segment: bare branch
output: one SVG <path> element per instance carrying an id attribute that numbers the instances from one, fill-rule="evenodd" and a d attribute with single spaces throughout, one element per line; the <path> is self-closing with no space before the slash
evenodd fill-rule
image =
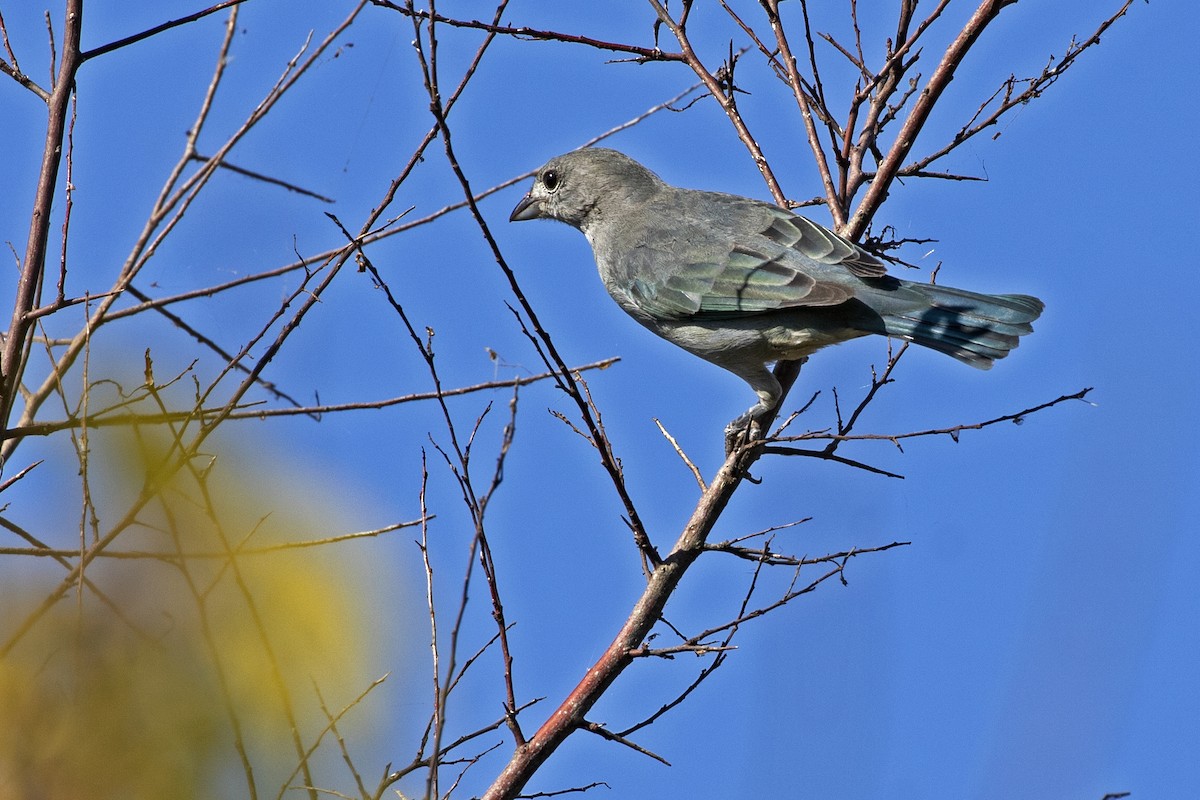
<path id="1" fill-rule="evenodd" d="M 536 334 L 538 351 L 549 369 L 558 371 L 570 397 L 574 400 L 586 427 L 601 456 L 601 462 L 625 508 L 628 520 L 642 548 L 643 553 L 652 558 L 656 557 L 638 513 L 626 489 L 620 465 L 607 438 L 598 426 L 587 401 L 547 332 L 541 324 L 536 313 L 522 291 L 515 274 L 508 265 L 485 219 L 474 200 L 475 194 L 455 155 L 445 109 L 441 103 L 435 70 L 423 62 L 422 70 L 431 100 L 431 110 L 435 117 L 435 129 L 440 131 L 448 161 L 455 176 L 461 185 L 472 215 L 495 260 L 508 282 L 510 289 Z M 522 321 L 522 327 L 532 342 L 534 338 Z M 424 61 L 419 48 L 418 55 Z"/>
<path id="2" fill-rule="evenodd" d="M 203 166 L 198 173 L 176 188 L 184 165 L 191 162 L 195 153 L 195 143 L 209 111 L 224 69 L 236 27 L 236 6 L 232 9 L 210 86 L 203 102 L 199 119 L 190 131 L 184 153 L 163 188 L 151 215 L 112 287 L 90 316 L 85 330 L 88 335 L 104 322 L 117 297 L 121 296 L 165 239 L 175 228 L 226 155 L 278 102 L 312 66 L 353 21 L 367 1 L 363 0 L 319 44 L 304 60 L 300 60 L 308 44 L 289 63 L 280 77 L 242 124 Z M 52 375 L 26 397 L 18 426 L 29 424 L 56 385 Z M 0 381 L 0 421 L 7 432 L 7 421 L 12 409 L 12 393 L 4 388 L 11 379 L 15 388 L 24 369 L 22 360 L 15 379 L 6 365 L 2 370 L 3 377 Z M 83 332 L 73 337 L 53 368 L 54 374 L 65 374 L 84 349 L 87 339 Z M 33 307 L 17 303 L 14 308 L 14 325 L 5 344 L 11 351 L 18 340 L 28 335 L 28 313 Z M 0 448 L 0 456 L 10 458 L 21 439 L 5 436 Z M 38 259 L 37 281 L 44 261 L 45 236 L 43 231 Z M 54 179 L 43 166 L 42 181 Z M 260 362 L 260 367 L 254 370 L 252 384 L 266 362 Z M 27 252 L 24 268 L 28 273 L 31 262 Z M 30 247 L 35 248 L 35 237 L 31 235 Z M 239 365 L 236 361 L 230 368 L 237 369 Z M 340 269 L 340 260 L 333 269 Z"/>
<path id="3" fill-rule="evenodd" d="M 948 436 L 956 441 L 962 432 L 970 430 L 978 430 L 1005 422 L 1022 424 L 1027 417 L 1033 414 L 1072 400 L 1084 401 L 1087 394 L 1093 391 L 1092 387 L 1087 387 L 1076 392 L 1060 396 L 1052 400 L 1035 405 L 1016 412 L 1000 415 L 981 422 L 959 424 L 898 434 L 859 434 L 816 432 L 797 436 L 772 439 L 773 442 L 787 442 L 817 440 L 827 440 L 831 443 L 821 453 L 812 453 L 805 451 L 786 451 L 781 454 L 794 455 L 810 455 L 823 458 L 831 455 L 835 446 L 841 442 L 879 440 L 891 442 L 899 448 L 902 440 L 935 436 Z M 859 464 L 855 465 L 873 471 L 881 471 Z"/>
<path id="4" fill-rule="evenodd" d="M 928 166 L 943 157 L 983 131 L 998 124 L 1001 118 L 1014 109 L 1038 98 L 1066 72 L 1086 49 L 1099 44 L 1102 36 L 1117 20 L 1126 14 L 1133 0 L 1125 0 L 1122 6 L 1111 16 L 1101 23 L 1094 33 L 1081 43 L 1073 39 L 1062 56 L 1056 60 L 1053 56 L 1039 75 L 1018 80 L 1012 75 L 982 104 L 970 120 L 959 130 L 948 144 L 900 170 L 899 175 L 950 177 L 943 174 L 925 172 Z M 988 112 L 984 113 L 999 96 L 1002 100 Z M 1025 88 L 1018 92 L 1016 88 L 1018 84 L 1024 84 Z M 951 179 L 964 179 L 959 176 Z"/>
<path id="5" fill-rule="evenodd" d="M 659 0 L 649 0 L 660 21 L 668 27 L 681 45 L 683 59 L 701 80 L 732 122 L 740 138 L 749 151 L 777 203 L 782 207 L 787 207 L 786 198 L 767 160 L 757 142 L 750 132 L 737 108 L 734 96 L 732 73 L 728 77 L 730 90 L 726 93 L 717 77 L 705 67 L 693 49 L 683 28 L 673 20 Z M 730 74 L 733 69 L 732 62 L 727 65 Z"/>
<path id="6" fill-rule="evenodd" d="M 698 468 L 682 449 L 677 441 L 666 429 L 657 418 L 653 420 L 662 434 L 672 446 L 676 453 L 684 463 L 688 467 L 702 492 L 706 490 L 706 485 Z"/>
<path id="7" fill-rule="evenodd" d="M 241 4 L 247 0 L 223 0 L 214 5 L 202 10 L 177 19 L 171 20 L 146 30 L 84 52 L 81 56 L 83 60 L 88 60 L 144 40 L 176 27 L 190 23 L 222 10 Z"/>
<path id="8" fill-rule="evenodd" d="M 394 531 L 423 524 L 436 517 L 432 515 L 427 518 L 415 521 L 395 523 L 376 529 L 335 535 L 318 539 L 295 541 L 256 547 L 248 547 L 244 543 L 234 548 L 233 553 L 239 556 L 270 555 L 285 551 L 318 547 L 360 539 L 375 538 Z M 146 559 L 168 562 L 229 559 L 229 551 L 206 551 L 198 550 L 173 553 L 139 550 L 116 550 L 111 548 L 97 554 L 97 558 L 134 560 Z M 62 549 L 45 546 L 37 546 L 28 548 L 0 547 L 0 555 L 19 555 L 61 559 L 79 556 L 79 549 Z M 8 527 L 10 523 L 0 517 L 0 525 Z"/>
<path id="9" fill-rule="evenodd" d="M 900 479 L 904 479 L 903 475 L 870 465 L 860 461 L 848 458 L 830 452 L 766 445 L 763 450 L 763 454 L 791 456 L 801 456 L 810 457 L 842 464 L 886 477 Z M 790 439 L 782 439 L 786 441 Z"/>
<path id="10" fill-rule="evenodd" d="M 0 59 L 0 72 L 9 75 L 20 85 L 28 89 L 38 96 L 45 103 L 50 104 L 51 93 L 39 85 L 21 70 L 19 63 L 10 43 L 7 28 L 2 12 L 0 12 L 0 40 L 8 57 L 7 61 Z"/>
<path id="11" fill-rule="evenodd" d="M 302 415 L 318 419 L 325 414 L 362 410 L 378 410 L 406 403 L 430 401 L 442 397 L 451 397 L 506 388 L 520 387 L 557 377 L 557 373 L 544 372 L 538 374 L 425 392 L 418 392 L 384 399 L 278 408 L 264 408 L 257 402 L 239 404 L 224 416 L 228 420 L 255 420 Z M 87 426 L 94 428 L 157 424 L 193 419 L 206 420 L 225 412 L 224 407 L 209 407 L 183 411 L 168 411 L 160 413 L 116 413 L 130 404 L 123 402 L 109 408 L 97 411 L 87 418 Z M 36 423 L 11 429 L 13 437 L 40 436 L 80 427 L 84 421 L 76 416 L 63 420 Z M 570 368 L 576 372 L 606 369 L 621 360 L 615 357 Z"/>
<path id="12" fill-rule="evenodd" d="M 581 724 L 581 729 L 595 734 L 607 740 L 621 744 L 637 752 L 647 756 L 668 767 L 672 765 L 663 757 L 635 743 L 620 734 L 614 733 L 597 723 L 586 721 Z"/>
<path id="13" fill-rule="evenodd" d="M 808 94 L 803 88 L 795 58 L 791 51 L 778 11 L 779 0 L 764 0 L 763 6 L 766 10 L 788 77 L 805 126 L 808 141 L 826 193 L 826 203 L 837 227 L 844 226 L 846 219 L 846 208 L 836 189 L 815 122 Z"/>
<path id="14" fill-rule="evenodd" d="M 650 48 L 621 43 L 605 41 L 569 33 L 543 30 L 522 26 L 500 25 L 495 22 L 491 23 L 447 17 L 437 13 L 413 8 L 411 4 L 399 5 L 388 0 L 369 0 L 375 5 L 387 8 L 418 20 L 424 20 L 453 27 L 480 30 L 493 35 L 499 34 L 521 39 L 540 41 L 552 41 L 584 45 L 597 49 L 633 55 L 638 62 L 665 61 L 684 61 L 683 54 L 665 52 L 656 47 Z"/>
<path id="15" fill-rule="evenodd" d="M 853 240 L 860 238 L 871 220 L 886 198 L 892 182 L 942 93 L 953 79 L 955 72 L 970 49 L 987 27 L 1006 6 L 1014 4 L 1015 0 L 982 0 L 980 5 L 955 39 L 947 48 L 937 68 L 931 76 L 897 134 L 891 148 L 878 168 L 878 173 L 851 217 L 844 226 L 839 226 L 839 233 Z"/>
<path id="16" fill-rule="evenodd" d="M 82 25 L 83 0 L 66 0 L 62 63 L 48 100 L 48 125 L 31 220 L 29 237 L 16 290 L 12 317 L 0 358 L 0 435 L 6 431 L 24 371 L 34 321 L 27 315 L 38 305 L 45 270 L 52 206 L 57 187 L 63 144 L 69 118 L 69 105 L 74 92 L 76 73 L 82 63 L 80 48 Z"/>
<path id="17" fill-rule="evenodd" d="M 538 798 L 555 797 L 566 794 L 584 792 L 599 787 L 611 788 L 607 782 L 594 782 L 583 786 L 545 792 L 538 792 L 522 795 L 519 797 L 529 800 L 533 800 Z"/>

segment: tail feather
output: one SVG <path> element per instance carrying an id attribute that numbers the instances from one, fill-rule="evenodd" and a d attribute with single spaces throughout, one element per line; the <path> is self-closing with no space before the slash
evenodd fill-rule
<path id="1" fill-rule="evenodd" d="M 995 360 L 1004 357 L 1019 344 L 1019 337 L 1032 332 L 1031 324 L 1043 312 L 1044 304 L 1039 299 L 1025 295 L 985 295 L 938 285 L 903 282 L 905 290 L 913 291 L 924 300 L 923 306 L 883 314 L 884 331 L 887 335 L 906 340 L 947 354 L 976 368 L 990 369 Z"/>

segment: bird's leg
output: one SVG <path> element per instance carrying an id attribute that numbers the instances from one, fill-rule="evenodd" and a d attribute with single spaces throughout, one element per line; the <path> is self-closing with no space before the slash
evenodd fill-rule
<path id="1" fill-rule="evenodd" d="M 763 437 L 799 374 L 803 364 L 807 361 L 807 357 L 794 360 L 785 360 L 777 362 L 772 372 L 763 371 L 757 379 L 749 381 L 760 401 L 725 427 L 725 451 L 727 456 L 735 450 L 752 441 Z"/>
<path id="2" fill-rule="evenodd" d="M 772 409 L 770 404 L 760 398 L 760 402 L 732 421 L 727 425 L 724 432 L 725 440 L 725 451 L 727 456 L 738 448 L 751 441 L 762 437 L 764 419 Z"/>

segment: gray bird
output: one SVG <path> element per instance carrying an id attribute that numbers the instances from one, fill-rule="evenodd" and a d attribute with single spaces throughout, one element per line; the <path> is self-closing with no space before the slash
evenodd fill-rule
<path id="1" fill-rule="evenodd" d="M 767 365 L 776 361 L 802 359 L 822 347 L 869 334 L 891 336 L 939 351 L 983 370 L 1015 348 L 1045 307 L 1039 299 L 1025 295 L 989 295 L 891 277 L 877 256 L 815 223 L 772 204 L 740 196 L 672 187 L 627 155 L 609 149 L 585 148 L 553 158 L 538 171 L 533 186 L 512 211 L 510 221 L 544 218 L 560 220 L 581 230 L 591 244 L 602 281 L 617 305 L 656 334 L 744 379 L 756 393 L 759 401 L 726 428 L 727 449 L 775 410 L 783 390 Z"/>

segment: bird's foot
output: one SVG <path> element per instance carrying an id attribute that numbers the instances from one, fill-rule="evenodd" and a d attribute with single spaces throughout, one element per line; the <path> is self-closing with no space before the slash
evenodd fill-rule
<path id="1" fill-rule="evenodd" d="M 749 411 L 732 421 L 727 425 L 724 432 L 725 440 L 725 452 L 727 456 L 755 440 L 762 438 L 763 434 L 762 424 L 759 416 Z"/>
<path id="2" fill-rule="evenodd" d="M 725 451 L 727 456 L 765 437 L 777 414 L 784 397 L 799 375 L 801 367 L 808 360 L 806 356 L 797 359 L 778 361 L 772 374 L 764 369 L 761 375 L 745 376 L 758 395 L 759 401 L 744 413 L 729 423 L 725 429 Z"/>

